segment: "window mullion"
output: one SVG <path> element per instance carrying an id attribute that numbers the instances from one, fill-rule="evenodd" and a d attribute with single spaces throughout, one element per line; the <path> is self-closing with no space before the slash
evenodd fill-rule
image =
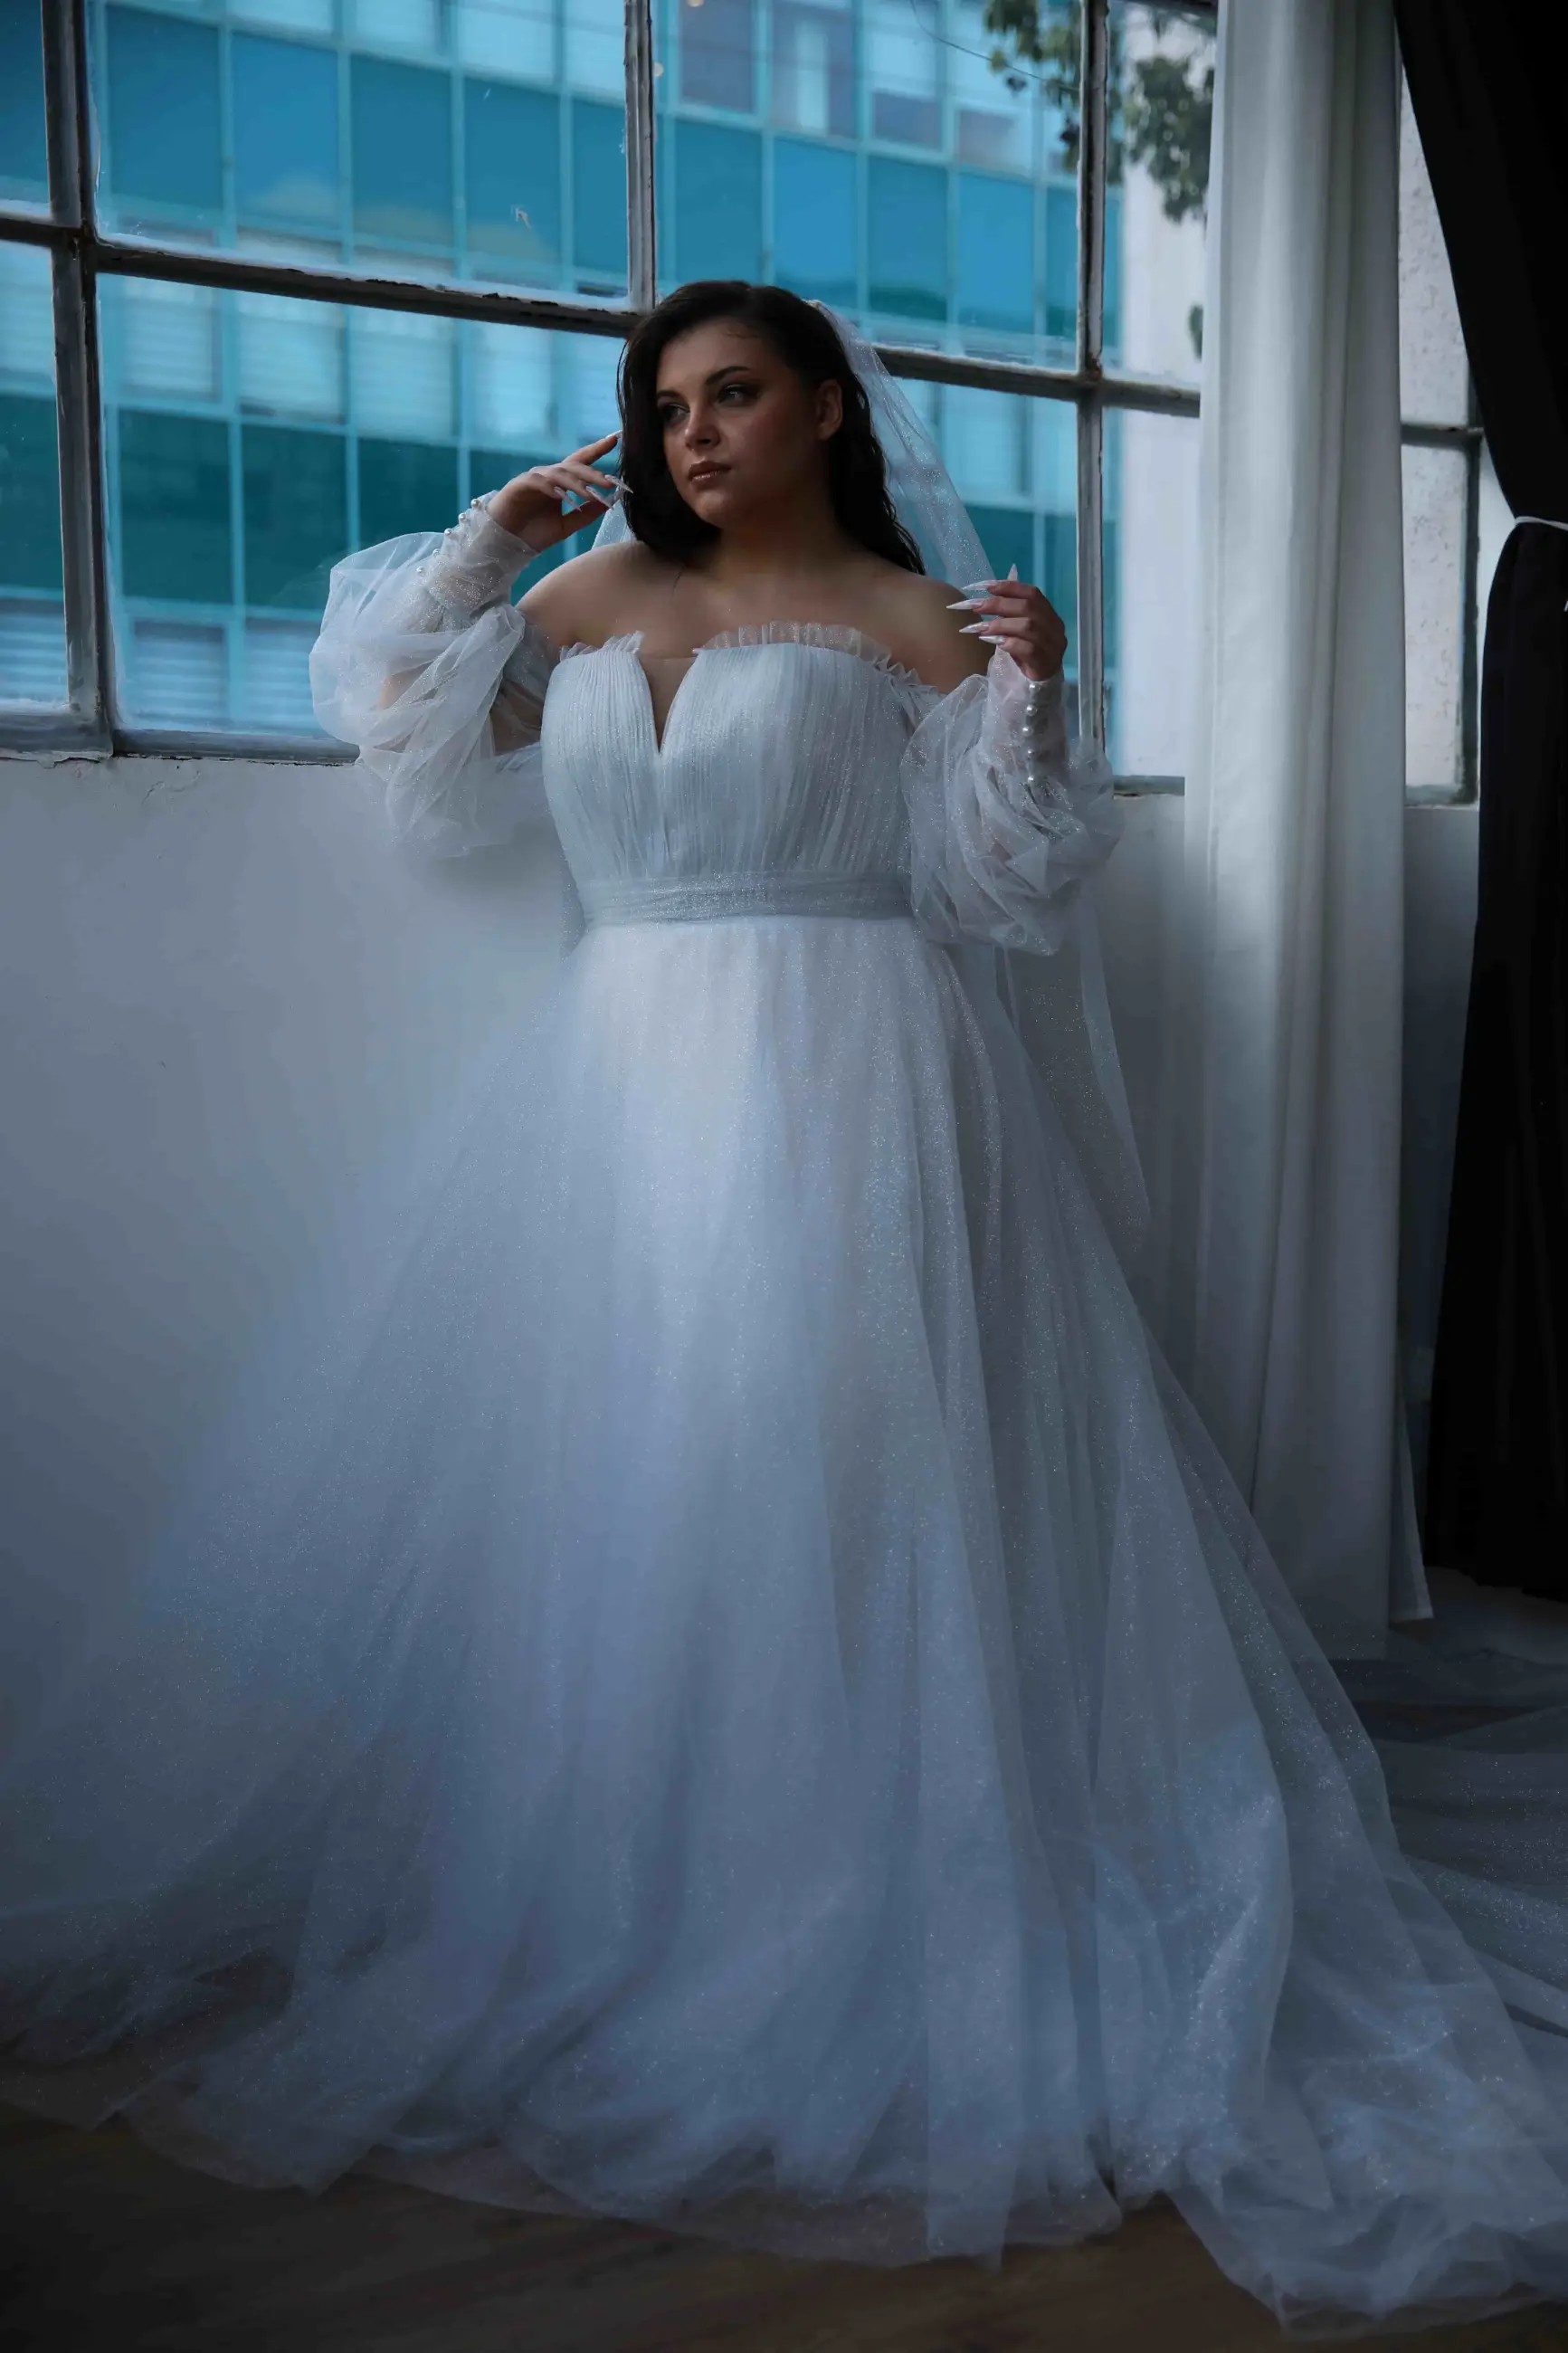
<path id="1" fill-rule="evenodd" d="M 655 102 L 653 0 L 626 0 L 625 37 L 627 213 L 628 304 L 640 312 L 651 309 L 657 300 L 655 179 Z"/>
<path id="2" fill-rule="evenodd" d="M 1100 748 L 1104 743 L 1104 631 L 1102 503 L 1103 463 L 1103 408 L 1099 394 L 1103 328 L 1108 111 L 1107 77 L 1107 0 L 1081 0 L 1079 22 L 1079 261 L 1077 371 L 1090 381 L 1078 399 L 1077 438 L 1079 727 L 1084 738 Z"/>
<path id="3" fill-rule="evenodd" d="M 73 233 L 53 251 L 53 301 L 63 588 L 69 708 L 88 744 L 108 748 L 112 724 L 112 699 L 105 586 L 105 549 L 101 459 L 101 404 L 96 280 L 91 259 L 94 222 L 91 130 L 88 101 L 85 0 L 42 1 L 42 22 L 48 179 L 52 216 Z"/>

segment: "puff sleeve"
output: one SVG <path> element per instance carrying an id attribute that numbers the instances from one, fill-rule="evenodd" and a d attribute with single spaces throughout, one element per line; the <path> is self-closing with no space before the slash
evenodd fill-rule
<path id="1" fill-rule="evenodd" d="M 1067 738 L 1062 679 L 1031 682 L 1006 651 L 998 647 L 986 670 L 931 702 L 912 729 L 901 768 L 910 821 L 912 905 L 921 928 L 940 940 L 982 940 L 1004 947 L 1050 953 L 1062 943 L 1083 881 L 1108 857 L 1122 830 L 1109 763 L 1093 746 Z"/>
<path id="2" fill-rule="evenodd" d="M 559 649 L 510 601 L 516 575 L 538 550 L 496 522 L 479 498 L 447 532 L 405 534 L 347 556 L 332 568 L 326 608 L 309 666 L 315 712 L 326 732 L 358 747 L 360 767 L 382 787 L 388 822 L 396 839 L 441 857 L 459 854 L 507 839 L 542 802 L 539 742 L 543 699 Z"/>

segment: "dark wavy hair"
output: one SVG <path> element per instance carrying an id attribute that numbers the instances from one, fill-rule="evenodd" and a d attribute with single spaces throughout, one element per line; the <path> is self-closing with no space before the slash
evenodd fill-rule
<path id="1" fill-rule="evenodd" d="M 826 444 L 827 485 L 835 515 L 845 533 L 867 548 L 908 571 L 924 572 L 917 543 L 899 520 L 889 492 L 883 451 L 874 430 L 865 388 L 849 363 L 842 340 L 828 315 L 784 288 L 738 280 L 695 280 L 674 290 L 640 322 L 626 343 L 618 374 L 622 435 L 619 472 L 626 487 L 626 520 L 637 538 L 667 561 L 682 562 L 720 534 L 684 501 L 668 470 L 657 401 L 658 370 L 665 349 L 678 335 L 715 320 L 731 320 L 758 332 L 808 386 L 835 379 L 841 387 L 844 420 Z"/>

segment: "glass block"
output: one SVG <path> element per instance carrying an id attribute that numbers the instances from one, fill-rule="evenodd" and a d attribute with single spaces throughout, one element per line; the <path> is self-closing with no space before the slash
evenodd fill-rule
<path id="1" fill-rule="evenodd" d="M 1188 10 L 1151 0 L 1113 0 L 1110 13 L 1110 130 L 1103 346 L 1108 364 L 1131 374 L 1195 385 L 1200 379 L 1205 222 L 1216 30 L 1214 10 Z"/>
<path id="2" fill-rule="evenodd" d="M 1199 607 L 1198 550 L 1198 422 L 1193 418 L 1112 409 L 1105 417 L 1102 467 L 1104 491 L 1102 557 L 1107 739 L 1111 764 L 1121 775 L 1179 776 L 1185 775 L 1196 659 Z"/>

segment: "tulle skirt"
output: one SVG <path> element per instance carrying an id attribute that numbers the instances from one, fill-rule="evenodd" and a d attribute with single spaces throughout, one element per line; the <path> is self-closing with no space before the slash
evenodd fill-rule
<path id="1" fill-rule="evenodd" d="M 1568 2038 L 1509 2012 L 1498 1977 L 1394 1840 L 1379 1759 L 1149 1338 L 1040 1086 L 998 1002 L 907 921 L 775 916 L 593 929 L 527 1019 L 487 1051 L 408 1163 L 365 1189 L 204 1436 L 144 1572 L 25 1731 L 5 1778 L 0 1980 L 19 2051 L 41 2061 L 162 2049 L 124 2106 L 148 2136 L 245 2179 L 319 2188 L 358 2163 L 489 2198 L 641 2218 L 767 2246 L 887 2263 L 1080 2239 L 1165 2191 L 1228 2272 L 1300 2333 L 1568 2294 Z"/>

